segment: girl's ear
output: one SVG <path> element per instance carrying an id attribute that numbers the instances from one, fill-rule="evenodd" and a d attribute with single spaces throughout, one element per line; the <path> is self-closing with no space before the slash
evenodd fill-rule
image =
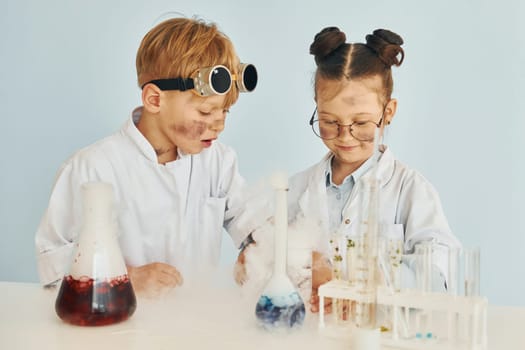
<path id="1" fill-rule="evenodd" d="M 384 110 L 383 119 L 384 117 L 384 122 L 386 125 L 390 124 L 395 115 L 397 108 L 397 100 L 395 99 L 391 99 L 386 105 Z"/>
<path id="2" fill-rule="evenodd" d="M 149 112 L 155 114 L 160 111 L 160 95 L 162 92 L 155 84 L 149 83 L 144 86 L 142 90 L 142 102 L 145 109 Z"/>

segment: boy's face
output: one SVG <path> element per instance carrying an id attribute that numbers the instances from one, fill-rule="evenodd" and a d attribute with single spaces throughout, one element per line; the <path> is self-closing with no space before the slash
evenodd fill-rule
<path id="1" fill-rule="evenodd" d="M 210 147 L 224 128 L 225 119 L 227 111 L 224 107 L 225 96 L 216 95 L 207 97 L 198 96 L 190 91 L 163 91 L 161 101 L 161 110 L 159 124 L 160 134 L 163 139 L 163 143 L 177 148 L 188 154 L 195 154 L 200 152 L 205 148 Z"/>
<path id="2" fill-rule="evenodd" d="M 379 94 L 381 82 L 377 76 L 358 80 L 350 80 L 341 88 L 340 82 L 320 79 L 317 84 L 317 119 L 341 125 L 349 125 L 357 121 L 372 121 L 379 124 L 383 112 L 383 108 Z M 334 155 L 333 166 L 342 167 L 352 172 L 365 162 L 373 153 L 373 141 L 359 141 L 350 134 L 348 126 L 339 126 L 339 135 L 334 139 L 322 141 L 329 148 Z M 338 91 L 335 95 L 332 91 Z"/>

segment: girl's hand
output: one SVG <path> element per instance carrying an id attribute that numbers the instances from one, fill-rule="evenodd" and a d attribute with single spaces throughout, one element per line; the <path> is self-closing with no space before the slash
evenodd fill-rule
<path id="1" fill-rule="evenodd" d="M 310 310 L 315 313 L 319 312 L 319 301 L 318 290 L 321 285 L 331 280 L 332 278 L 332 267 L 328 259 L 322 254 L 313 250 L 312 255 L 312 291 L 310 301 L 311 306 Z M 331 299 L 326 298 L 324 305 L 325 308 L 324 313 L 330 313 L 332 308 L 331 303 L 332 303 Z"/>

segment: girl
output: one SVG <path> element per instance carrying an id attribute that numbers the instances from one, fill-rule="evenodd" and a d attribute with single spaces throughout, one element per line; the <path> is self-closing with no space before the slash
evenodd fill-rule
<path id="1" fill-rule="evenodd" d="M 461 245 L 452 233 L 443 212 L 438 194 L 431 184 L 419 173 L 396 160 L 390 149 L 380 144 L 378 158 L 374 157 L 374 134 L 382 135 L 386 127 L 392 122 L 396 112 L 397 100 L 391 97 L 393 89 L 391 66 L 400 66 L 404 58 L 403 41 L 400 36 L 388 30 L 379 29 L 366 36 L 366 43 L 346 43 L 346 35 L 336 27 L 328 27 L 318 33 L 310 47 L 310 53 L 314 55 L 317 68 L 315 75 L 315 96 L 316 108 L 309 122 L 315 135 L 320 138 L 329 150 L 328 154 L 317 164 L 291 178 L 289 195 L 290 205 L 290 217 L 293 221 L 316 218 L 323 231 L 329 233 L 339 232 L 350 239 L 358 234 L 362 185 L 362 179 L 372 176 L 372 169 L 377 161 L 376 175 L 379 182 L 380 203 L 379 212 L 380 234 L 386 238 L 402 240 L 404 254 L 413 253 L 416 243 L 431 242 L 433 253 L 432 289 L 444 289 L 446 285 L 447 249 Z M 331 278 L 330 264 L 324 264 L 320 254 L 314 253 L 311 303 L 313 312 L 318 311 L 317 287 Z M 413 263 L 406 259 L 402 266 L 403 281 L 406 286 L 413 284 Z"/>

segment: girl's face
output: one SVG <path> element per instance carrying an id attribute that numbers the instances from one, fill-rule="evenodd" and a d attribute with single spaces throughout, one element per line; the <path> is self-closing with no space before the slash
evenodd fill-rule
<path id="1" fill-rule="evenodd" d="M 323 139 L 324 143 L 334 155 L 332 166 L 336 169 L 343 169 L 349 174 L 361 166 L 373 153 L 374 141 L 358 141 L 350 132 L 349 124 L 370 121 L 377 124 L 382 120 L 381 127 L 386 123 L 390 122 L 395 112 L 395 100 L 391 100 L 384 106 L 382 102 L 380 77 L 376 76 L 357 80 L 352 80 L 342 83 L 337 81 L 318 79 L 316 96 L 317 108 L 317 117 L 321 123 L 335 123 L 348 126 L 340 126 L 338 136 L 330 140 Z"/>
<path id="2" fill-rule="evenodd" d="M 159 131 L 164 144 L 168 147 L 173 147 L 179 149 L 188 154 L 196 154 L 211 146 L 212 142 L 216 140 L 219 134 L 224 128 L 225 118 L 228 111 L 224 107 L 225 95 L 217 95 L 205 97 L 198 96 L 190 91 L 181 92 L 177 91 L 166 91 L 163 101 L 164 107 L 160 116 Z"/>

